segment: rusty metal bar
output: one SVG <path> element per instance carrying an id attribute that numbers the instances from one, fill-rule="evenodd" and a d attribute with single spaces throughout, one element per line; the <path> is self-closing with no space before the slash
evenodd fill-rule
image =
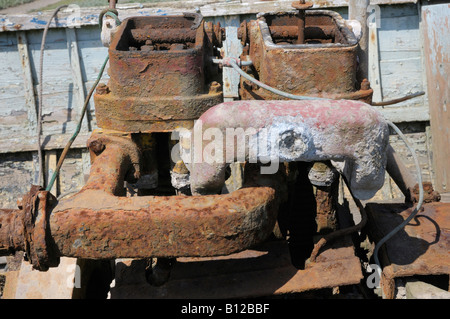
<path id="1" fill-rule="evenodd" d="M 99 190 L 86 190 L 58 204 L 51 213 L 43 211 L 45 203 L 49 204 L 49 193 L 44 191 L 37 194 L 40 198 L 39 210 L 35 211 L 39 225 L 33 225 L 33 221 L 27 218 L 27 210 L 0 210 L 0 220 L 2 224 L 0 235 L 1 254 L 10 254 L 20 250 L 29 250 L 30 259 L 36 269 L 48 270 L 47 259 L 54 260 L 62 256 L 90 259 L 139 258 L 158 257 L 194 257 L 226 255 L 246 249 L 265 240 L 273 230 L 276 218 L 276 206 L 275 191 L 271 188 L 260 187 L 242 189 L 226 195 L 196 196 L 150 196 L 129 198 L 114 196 Z M 30 201 L 31 206 L 36 202 Z"/>
<path id="2" fill-rule="evenodd" d="M 366 225 L 368 220 L 366 211 L 360 200 L 355 197 L 351 194 L 353 199 L 357 206 L 361 214 L 361 221 L 357 224 L 353 226 L 335 231 L 324 236 L 315 244 L 312 252 L 308 261 L 310 263 L 314 263 L 320 251 L 326 244 L 336 240 L 337 239 L 354 233 L 361 230 Z"/>
<path id="3" fill-rule="evenodd" d="M 304 44 L 305 42 L 305 10 L 310 8 L 314 5 L 311 3 L 306 3 L 305 0 L 299 0 L 298 2 L 294 2 L 293 1 L 292 6 L 298 10 L 298 25 L 297 44 Z"/>

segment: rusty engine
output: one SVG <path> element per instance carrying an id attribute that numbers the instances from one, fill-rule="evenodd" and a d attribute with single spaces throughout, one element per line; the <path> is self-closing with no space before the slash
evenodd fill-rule
<path id="1" fill-rule="evenodd" d="M 200 14 L 127 18 L 115 27 L 109 42 L 109 83 L 98 85 L 94 97 L 98 128 L 88 141 L 92 166 L 88 181 L 77 194 L 58 200 L 48 191 L 37 185 L 22 199 L 18 210 L 0 210 L 0 250 L 4 255 L 23 250 L 34 268 L 42 271 L 58 266 L 61 256 L 87 259 L 156 258 L 159 266 L 169 273 L 177 258 L 224 256 L 243 251 L 273 239 L 288 243 L 292 264 L 308 277 L 307 281 L 327 281 L 326 269 L 334 265 L 341 269 L 342 278 L 333 277 L 331 287 L 361 281 L 360 261 L 354 256 L 352 245 L 328 246 L 342 242 L 348 243 L 349 235 L 360 232 L 371 219 L 361 201 L 370 199 L 383 185 L 386 170 L 405 194 L 407 209 L 419 201 L 417 182 L 412 180 L 389 143 L 389 123 L 371 106 L 372 90 L 368 81 L 358 76 L 358 38 L 338 13 L 324 10 L 308 10 L 309 4 L 295 3 L 293 12 L 259 14 L 255 20 L 245 21 L 237 29 L 236 39 L 243 47 L 238 56 L 230 54 L 231 37 L 221 25 L 205 21 Z M 362 216 L 360 223 L 346 227 L 338 213 L 343 209 L 342 190 L 345 183 Z M 384 274 L 384 288 L 389 296 L 394 274 Z M 153 278 L 155 284 L 160 285 L 170 279 L 168 274 L 161 282 Z M 448 273 L 449 269 L 443 266 L 436 272 Z M 439 197 L 431 191 L 428 198 Z"/>

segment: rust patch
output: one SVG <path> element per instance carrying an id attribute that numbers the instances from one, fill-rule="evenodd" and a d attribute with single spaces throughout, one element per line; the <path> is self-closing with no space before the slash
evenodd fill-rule
<path id="1" fill-rule="evenodd" d="M 101 258 L 134 258 L 157 257 L 204 256 L 225 255 L 248 248 L 266 239 L 273 229 L 276 216 L 274 190 L 270 188 L 247 188 L 225 195 L 197 196 L 146 196 L 130 198 L 116 197 L 97 191 L 82 192 L 63 206 L 56 208 L 50 219 L 53 239 L 62 255 L 73 257 L 94 259 Z M 99 203 L 109 203 L 102 207 L 89 207 L 93 197 Z"/>
<path id="2" fill-rule="evenodd" d="M 426 203 L 435 202 L 439 202 L 441 198 L 439 192 L 435 191 L 433 187 L 431 182 L 423 182 L 424 198 L 423 200 L 425 204 Z M 419 198 L 419 186 L 417 183 L 411 191 L 413 202 L 418 202 Z"/>
<path id="3" fill-rule="evenodd" d="M 433 275 L 450 274 L 450 254 L 448 248 L 450 244 L 450 203 L 431 202 L 423 205 L 423 211 L 419 212 L 412 221 L 385 243 L 380 249 L 380 260 L 383 266 L 381 285 L 387 299 L 394 298 L 395 278 L 418 275 Z M 412 213 L 412 207 L 405 204 L 377 204 L 371 203 L 366 206 L 369 219 L 368 226 L 369 235 L 376 242 L 385 236 Z"/>

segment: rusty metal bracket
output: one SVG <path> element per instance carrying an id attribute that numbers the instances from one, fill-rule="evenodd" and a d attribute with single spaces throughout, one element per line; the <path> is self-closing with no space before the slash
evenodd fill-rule
<path id="1" fill-rule="evenodd" d="M 192 30 L 195 30 L 199 28 L 203 20 L 203 16 L 201 14 L 197 13 L 183 12 L 183 16 L 186 18 L 194 18 L 193 24 L 191 27 Z"/>
<path id="2" fill-rule="evenodd" d="M 50 237 L 48 224 L 49 220 L 49 213 L 56 203 L 56 198 L 39 186 L 33 185 L 30 190 L 23 198 L 19 204 L 19 210 L 0 210 L 0 252 L 3 254 L 10 254 L 16 251 L 24 251 L 26 259 L 28 259 L 35 269 L 42 271 L 46 271 L 49 267 L 53 267 L 59 265 L 59 256 L 55 253 L 53 243 Z"/>
<path id="3" fill-rule="evenodd" d="M 418 213 L 410 223 L 383 245 L 380 251 L 380 258 L 383 268 L 381 279 L 381 286 L 385 299 L 394 299 L 395 285 L 395 278 L 402 277 L 410 277 L 416 275 L 450 275 L 450 256 L 448 248 L 450 243 L 450 203 L 433 202 L 423 204 L 423 210 Z M 410 215 L 413 210 L 409 205 L 402 203 L 387 204 L 383 203 L 368 203 L 366 207 L 369 222 L 367 229 L 370 237 L 376 242 L 382 238 Z"/>

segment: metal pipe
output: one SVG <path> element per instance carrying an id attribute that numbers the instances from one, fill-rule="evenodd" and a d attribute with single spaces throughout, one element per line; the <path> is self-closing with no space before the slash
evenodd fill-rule
<path id="1" fill-rule="evenodd" d="M 190 136 L 182 137 L 181 145 L 191 148 L 181 150 L 183 161 L 188 164 L 191 173 L 190 178 L 192 194 L 217 194 L 224 184 L 225 170 L 228 164 L 237 161 L 249 161 L 255 163 L 306 161 L 310 162 L 332 160 L 332 164 L 346 176 L 356 196 L 361 199 L 370 199 L 383 185 L 389 132 L 387 124 L 381 113 L 363 102 L 343 100 L 325 100 L 309 101 L 240 101 L 226 102 L 211 108 L 201 116 L 194 126 Z M 207 153 L 214 148 L 214 156 Z M 214 142 L 209 138 L 214 133 Z M 237 144 L 232 134 L 236 134 Z"/>
<path id="2" fill-rule="evenodd" d="M 270 233 L 274 225 L 275 217 L 273 209 L 275 200 L 273 188 L 245 188 L 227 195 L 195 196 L 143 196 L 130 198 L 110 196 L 99 191 L 91 191 L 82 193 L 74 199 L 56 207 L 52 213 L 49 222 L 53 240 L 62 256 L 93 259 L 167 257 L 180 257 L 184 256 L 197 257 L 224 255 L 243 250 L 264 240 Z"/>
<path id="3" fill-rule="evenodd" d="M 10 254 L 18 250 L 26 250 L 35 269 L 46 270 L 62 256 L 91 259 L 140 258 L 168 258 L 185 256 L 200 257 L 223 255 L 244 250 L 265 240 L 271 233 L 275 224 L 278 201 L 275 196 L 275 189 L 268 187 L 252 187 L 241 189 L 227 195 L 197 196 L 147 196 L 133 197 L 117 196 L 123 195 L 124 181 L 139 177 L 140 171 L 139 152 L 136 145 L 127 137 L 111 136 L 94 133 L 88 143 L 91 153 L 94 157 L 89 180 L 80 192 L 57 203 L 55 198 L 48 192 L 36 187 L 25 196 L 22 210 L 0 210 L 0 248 L 2 254 Z"/>
<path id="4" fill-rule="evenodd" d="M 8 255 L 13 253 L 15 251 L 23 251 L 25 248 L 23 239 L 25 235 L 21 231 L 23 228 L 22 219 L 22 211 L 17 209 L 0 209 L 0 256 Z"/>
<path id="5" fill-rule="evenodd" d="M 358 70 L 357 75 L 358 82 L 368 78 L 368 42 L 369 44 L 367 17 L 368 17 L 367 12 L 368 7 L 370 4 L 370 0 L 349 0 L 348 7 L 348 12 L 349 20 L 357 20 L 361 25 L 361 37 L 359 41 L 359 50 L 358 54 L 359 60 L 359 66 Z"/>

